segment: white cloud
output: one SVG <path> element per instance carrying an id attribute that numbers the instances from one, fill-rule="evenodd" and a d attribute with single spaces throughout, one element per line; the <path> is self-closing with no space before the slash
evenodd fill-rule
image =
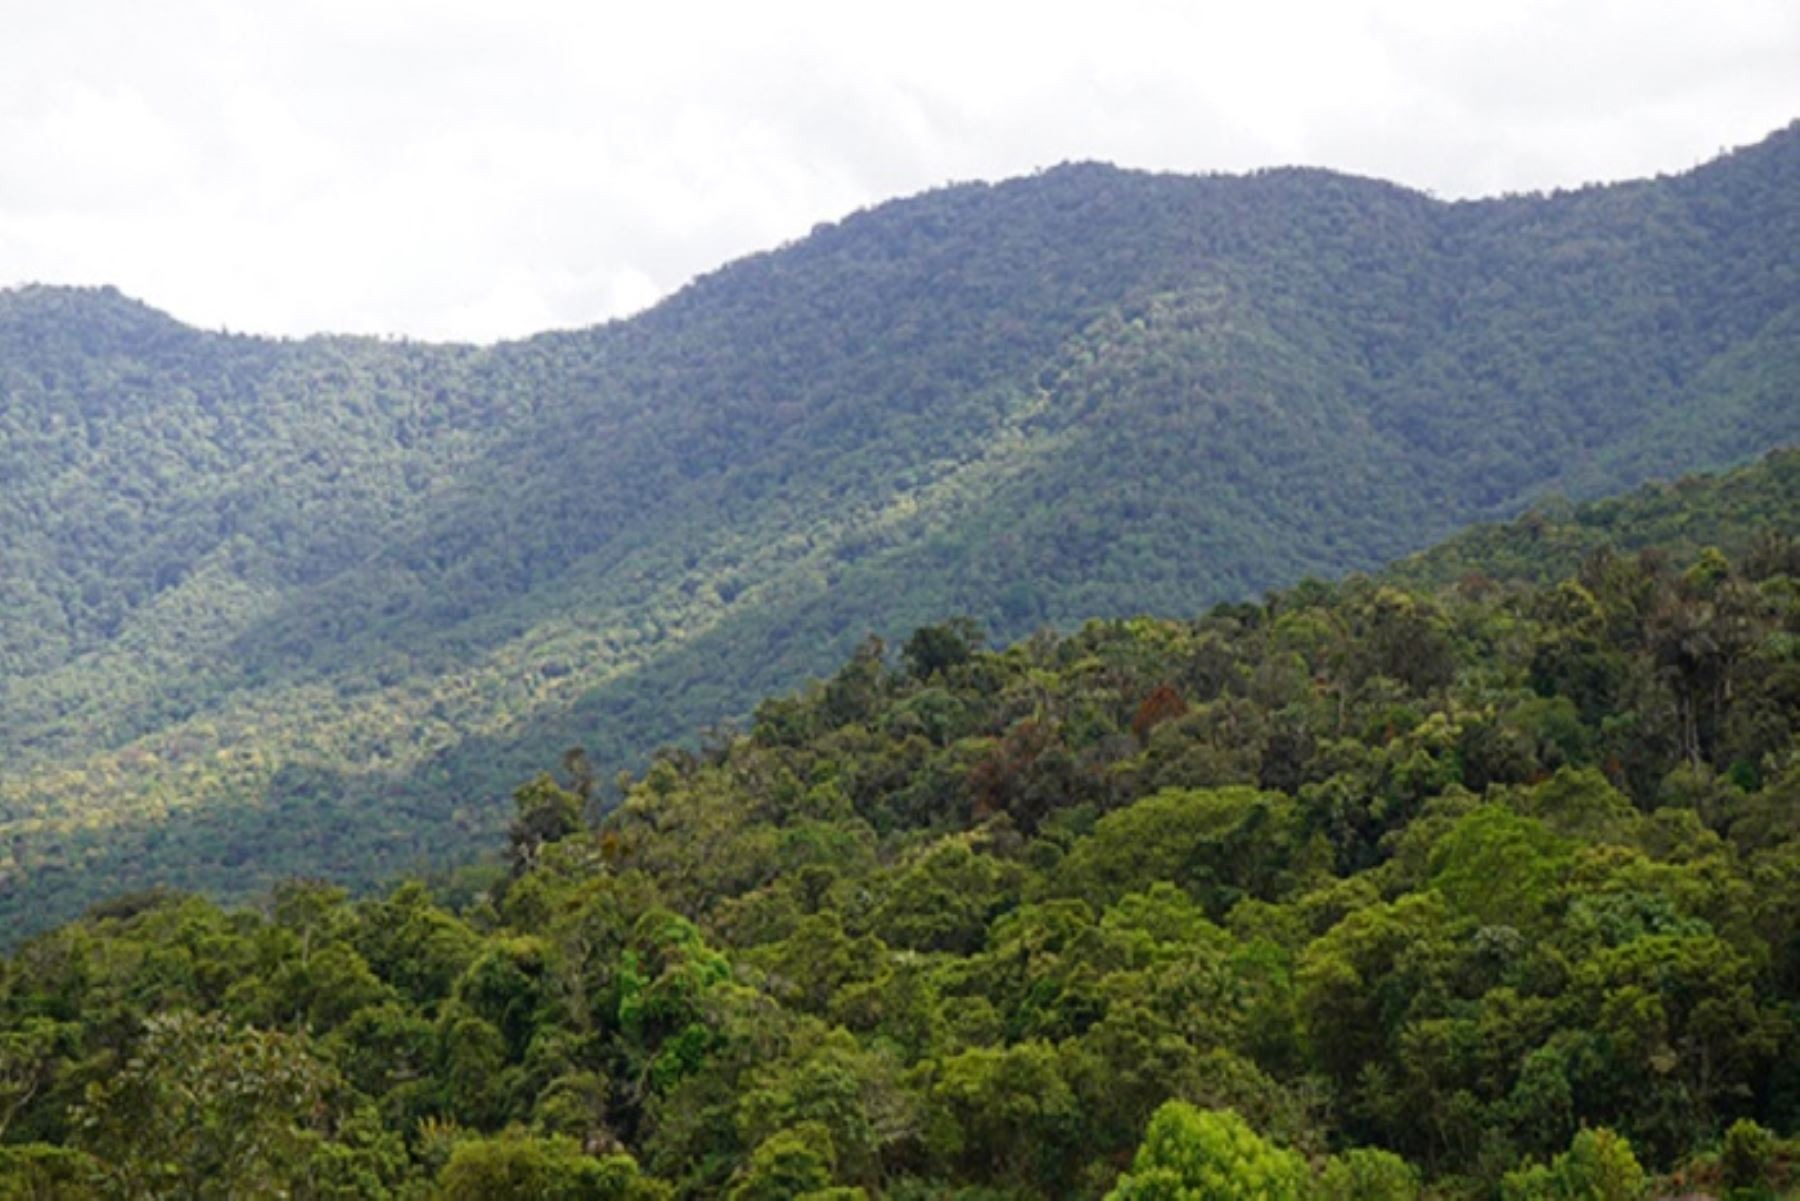
<path id="1" fill-rule="evenodd" d="M 502 5 L 461 0 L 179 0 L 152 6 L 116 0 L 0 1 L 8 10 L 0 60 L 0 282 L 111 283 L 198 324 L 297 334 L 326 329 L 485 339 L 592 322 L 634 310 L 727 259 L 783 241 L 855 207 L 961 178 L 996 178 L 1079 157 L 1188 172 L 1304 162 L 1397 179 L 1451 196 L 1551 187 L 1683 168 L 1800 116 L 1800 7 L 1785 0 L 1712 0 L 1708 3 L 1525 0 L 1447 5 L 1435 0 L 1278 0 L 1228 3 L 992 4 L 930 0 L 882 8 L 834 3 L 624 5 L 527 0 Z"/>

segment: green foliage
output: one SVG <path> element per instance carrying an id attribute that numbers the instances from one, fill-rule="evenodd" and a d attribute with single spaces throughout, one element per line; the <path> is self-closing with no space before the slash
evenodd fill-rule
<path id="1" fill-rule="evenodd" d="M 1650 1183 L 1637 1161 L 1628 1140 L 1604 1128 L 1578 1132 L 1566 1153 L 1557 1156 L 1549 1167 L 1537 1166 L 1506 1174 L 1500 1194 L 1508 1201 L 1644 1201 Z"/>
<path id="2" fill-rule="evenodd" d="M 59 1064 L 59 1053 L 66 1054 L 74 1032 L 73 1026 L 42 1017 L 30 1017 L 14 1028 L 0 1031 L 0 1138 L 4 1138 L 11 1121 L 52 1081 Z"/>
<path id="3" fill-rule="evenodd" d="M 1720 1154 L 1720 1166 L 1723 1183 L 1732 1190 L 1757 1190 L 1765 1187 L 1774 1151 L 1774 1135 L 1751 1119 L 1740 1118 L 1727 1129 Z"/>
<path id="4" fill-rule="evenodd" d="M 148 1017 L 138 1051 L 106 1079 L 88 1084 L 84 1101 L 72 1114 L 79 1144 L 103 1165 L 110 1187 L 128 1195 L 224 1197 L 271 1193 L 296 1174 L 355 1175 L 377 1183 L 396 1166 L 391 1137 L 367 1130 L 328 1063 L 316 1057 L 303 1038 L 251 1029 L 235 1033 L 221 1017 L 176 1012 Z"/>
<path id="5" fill-rule="evenodd" d="M 1101 906 L 1159 881 L 1173 882 L 1200 898 L 1210 914 L 1221 915 L 1244 896 L 1267 896 L 1276 890 L 1283 867 L 1278 851 L 1291 841 L 1291 806 L 1282 798 L 1242 789 L 1159 793 L 1109 815 L 1061 861 L 1057 885 Z"/>
<path id="6" fill-rule="evenodd" d="M 0 1145 L 0 1201 L 87 1201 L 102 1196 L 103 1171 L 92 1157 L 71 1148 L 34 1143 L 19 1145 Z"/>
<path id="7" fill-rule="evenodd" d="M 1322 1201 L 1416 1201 L 1420 1194 L 1420 1182 L 1418 1170 L 1396 1155 L 1378 1148 L 1355 1148 L 1330 1159 L 1321 1173 L 1317 1192 Z"/>
<path id="8" fill-rule="evenodd" d="M 1431 859 L 1432 882 L 1456 911 L 1473 917 L 1484 925 L 1505 925 L 1528 931 L 1539 925 L 1568 866 L 1566 846 L 1539 822 L 1518 815 L 1500 804 L 1481 806 L 1459 820 L 1433 844 Z"/>
<path id="9" fill-rule="evenodd" d="M 1130 1169 L 1108 1195 L 1108 1201 L 1235 1201 L 1247 1197 L 1266 1198 L 1270 1201 L 1299 1201 L 1309 1195 L 1311 1182 L 1303 1159 L 1291 1151 L 1276 1147 L 1260 1137 L 1231 1110 L 1201 1110 L 1182 1102 L 1171 1102 L 1156 1111 Z"/>
<path id="10" fill-rule="evenodd" d="M 890 945 L 921 950 L 971 951 L 980 945 L 990 921 L 1017 900 L 1017 866 L 975 847 L 969 840 L 957 839 L 937 843 L 920 859 L 897 871 L 880 907 L 871 914 L 872 929 Z"/>
<path id="11" fill-rule="evenodd" d="M 583 1153 L 573 1139 L 533 1137 L 512 1129 L 497 1137 L 460 1140 L 437 1180 L 443 1201 L 658 1201 L 669 1196 L 667 1190 L 641 1177 L 634 1162 L 627 1156 L 617 1155 L 598 1158 Z"/>
<path id="12" fill-rule="evenodd" d="M 778 1132 L 762 1142 L 751 1155 L 739 1179 L 727 1195 L 730 1201 L 781 1201 L 821 1192 L 831 1187 L 836 1167 L 836 1152 L 830 1134 L 821 1124 L 813 1122 Z"/>
<path id="13" fill-rule="evenodd" d="M 1685 475 L 1676 480 L 1647 483 L 1637 491 L 1573 506 L 1551 506 L 1506 523 L 1479 525 L 1392 565 L 1387 575 L 1412 586 L 1492 586 L 1497 580 L 1550 584 L 1581 572 L 1582 583 L 1571 581 L 1564 587 L 1602 621 L 1608 616 L 1588 587 L 1599 582 L 1594 572 L 1610 558 L 1651 548 L 1687 561 L 1709 549 L 1743 557 L 1753 579 L 1795 573 L 1793 504 L 1800 481 L 1800 451 L 1774 449 L 1753 466 L 1715 477 Z"/>
<path id="14" fill-rule="evenodd" d="M 510 855 L 514 874 L 521 874 L 533 865 L 544 844 L 555 842 L 581 829 L 583 825 L 581 796 L 560 787 L 546 775 L 539 776 L 513 793 L 516 814 L 509 830 Z"/>
<path id="15" fill-rule="evenodd" d="M 924 681 L 937 673 L 964 664 L 984 640 L 979 627 L 970 619 L 962 618 L 935 626 L 921 627 L 908 638 L 902 649 L 902 658 L 909 672 Z"/>
<path id="16" fill-rule="evenodd" d="M 1061 1164 L 1078 1143 L 1078 1103 L 1064 1078 L 1056 1050 L 1042 1042 L 1029 1042 L 1002 1049 L 976 1047 L 939 1063 L 929 1093 L 940 1120 L 934 1134 L 939 1148 L 977 1179 L 1017 1185 L 1035 1179 L 1057 1179 Z"/>
<path id="17" fill-rule="evenodd" d="M 1540 503 L 1535 519 L 1444 552 L 1410 579 L 1564 575 L 1602 544 L 1670 543 L 1682 559 L 1714 542 L 1760 582 L 1792 561 L 1793 454 L 1753 474 L 1569 510 L 1544 495 L 1584 496 L 1747 459 L 1796 438 L 1796 134 L 1791 130 L 1681 177 L 1464 204 L 1314 170 L 1191 179 L 1072 164 L 999 185 L 962 185 L 882 206 L 711 274 L 634 320 L 486 348 L 344 338 L 279 341 L 196 331 L 107 290 L 22 289 L 0 293 L 0 687 L 0 924 L 11 942 L 113 892 L 165 881 L 242 901 L 295 874 L 368 888 L 401 872 L 460 864 L 506 835 L 513 787 L 578 743 L 562 785 L 587 801 L 598 763 L 640 770 L 651 747 L 750 712 L 757 698 L 830 671 L 870 632 L 898 641 L 909 670 L 956 694 L 981 642 L 959 611 L 1002 639 L 1133 613 L 1184 614 L 1303 578 L 1371 569 L 1461 526 Z M 1105 793 L 1025 706 L 992 731 L 931 698 L 897 720 L 932 742 L 999 737 L 984 795 L 1027 833 L 1072 790 L 1098 805 Z M 1344 609 L 1338 678 L 1418 690 L 1448 685 L 1460 632 L 1436 600 L 1390 588 Z M 1301 788 L 1284 743 L 1188 748 L 1156 706 L 1141 727 L 1165 786 Z M 1527 714 L 1463 729 L 1479 782 L 1523 783 L 1579 750 Z M 1583 626 L 1539 647 L 1539 680 L 1597 721 L 1619 667 Z M 1743 780 L 1762 772 L 1767 738 L 1713 729 L 1706 656 L 1682 666 L 1680 649 L 1731 625 L 1711 619 L 1662 633 L 1692 697 L 1689 743 L 1730 734 L 1741 752 L 1717 766 Z M 867 660 L 786 736 L 804 740 L 866 714 Z M 1258 703 L 1307 703 L 1307 674 L 1290 658 L 1259 661 Z M 518 814 L 515 865 L 571 825 L 555 805 Z M 874 826 L 965 798 L 923 784 Z M 1177 700 L 1194 709 L 1218 696 L 1198 664 Z M 1632 617 L 1600 588 L 1601 625 Z M 1215 709 L 1179 721 L 1232 724 Z"/>
<path id="18" fill-rule="evenodd" d="M 973 1198 L 1148 1196 L 1634 1198 L 1723 1183 L 1748 1197 L 1789 1187 L 1785 1131 L 1800 1117 L 1794 992 L 1800 971 L 1800 587 L 1728 556 L 1590 561 L 1579 579 L 1415 594 L 1390 581 L 1308 585 L 1191 620 L 1105 620 L 993 650 L 971 644 L 925 670 L 866 642 L 829 681 L 764 703 L 752 732 L 664 753 L 590 826 L 578 758 L 515 791 L 523 830 L 511 864 L 359 900 L 316 880 L 284 883 L 252 910 L 169 892 L 126 894 L 24 942 L 0 963 L 0 1196 L 178 1195 Z M 1423 621 L 1437 648 L 1415 661 L 1400 641 L 1363 645 L 1376 621 Z M 1574 646 L 1606 670 L 1558 676 L 1542 651 Z"/>

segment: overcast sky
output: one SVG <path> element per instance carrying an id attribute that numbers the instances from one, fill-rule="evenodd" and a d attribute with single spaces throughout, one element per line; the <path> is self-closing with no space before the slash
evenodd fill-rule
<path id="1" fill-rule="evenodd" d="M 487 340 L 629 314 L 702 272 L 874 202 L 956 180 L 1002 178 L 1074 158 L 1185 172 L 1306 163 L 1388 178 L 1456 198 L 1682 170 L 1800 117 L 1800 1 L 1232 0 L 1228 3 L 860 3 L 381 0 L 0 0 L 0 282 L 109 283 L 199 326 L 294 334 L 328 330 Z"/>

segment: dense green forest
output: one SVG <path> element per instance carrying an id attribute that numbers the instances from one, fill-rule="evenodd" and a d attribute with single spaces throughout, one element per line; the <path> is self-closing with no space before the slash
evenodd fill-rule
<path id="1" fill-rule="evenodd" d="M 1175 617 L 1301 579 L 1371 569 L 1478 519 L 1507 518 L 1551 492 L 1579 500 L 1688 470 L 1737 464 L 1800 434 L 1800 126 L 1679 177 L 1452 205 L 1388 184 L 1302 169 L 1192 179 L 1076 164 L 998 185 L 961 185 L 873 209 L 705 277 L 637 319 L 485 348 L 341 338 L 280 341 L 193 330 L 113 292 L 30 288 L 0 294 L 0 925 L 15 932 L 71 915 L 108 888 L 166 881 L 244 898 L 295 872 L 366 885 L 400 871 L 458 862 L 503 832 L 510 784 L 575 742 L 612 770 L 840 663 L 870 631 L 892 639 L 961 611 L 1002 639 L 1140 611 Z"/>
<path id="2" fill-rule="evenodd" d="M 168 892 L 119 896 L 25 943 L 0 965 L 0 1197 L 891 1198 L 1605 1199 L 1796 1196 L 1800 1143 L 1800 456 L 1789 451 L 1743 471 L 1472 532 L 1386 576 L 1306 583 L 1189 619 L 1103 619 L 992 649 L 969 619 L 921 627 L 894 647 L 868 639 L 829 678 L 759 703 L 745 731 L 666 750 L 619 780 L 575 750 L 515 789 L 504 847 L 490 864 L 356 899 L 323 882 L 287 882 L 254 909 Z"/>
<path id="3" fill-rule="evenodd" d="M 1549 583 L 1574 574 L 1598 551 L 1635 552 L 1648 549 L 1687 561 L 1708 548 L 1720 549 L 1732 558 L 1760 555 L 1771 531 L 1791 531 L 1800 526 L 1800 447 L 1772 452 L 1750 468 L 1717 475 L 1687 475 L 1675 480 L 1651 483 L 1629 494 L 1572 505 L 1562 501 L 1536 507 L 1511 522 L 1476 525 L 1424 551 L 1386 567 L 1381 577 L 1414 587 L 1437 588 L 1487 579 L 1518 583 Z"/>

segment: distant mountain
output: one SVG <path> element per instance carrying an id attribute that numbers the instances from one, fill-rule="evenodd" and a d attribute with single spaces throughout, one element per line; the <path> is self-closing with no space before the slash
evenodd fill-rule
<path id="1" fill-rule="evenodd" d="M 0 295 L 0 922 L 35 926 L 118 887 L 163 880 L 239 895 L 292 872 L 363 882 L 398 869 L 454 861 L 494 836 L 520 773 L 578 742 L 605 768 L 839 663 L 860 640 L 968 612 L 1001 637 L 1099 614 L 1184 613 L 1313 574 L 1369 569 L 1479 519 L 1506 518 L 1547 493 L 1588 498 L 1661 476 L 1741 462 L 1800 433 L 1800 124 L 1683 176 L 1453 205 L 1387 184 L 1305 169 L 1189 179 L 1075 164 L 999 185 L 964 185 L 881 206 L 705 277 L 638 319 L 487 348 L 336 338 L 281 341 L 198 332 L 113 292 L 33 287 Z"/>

